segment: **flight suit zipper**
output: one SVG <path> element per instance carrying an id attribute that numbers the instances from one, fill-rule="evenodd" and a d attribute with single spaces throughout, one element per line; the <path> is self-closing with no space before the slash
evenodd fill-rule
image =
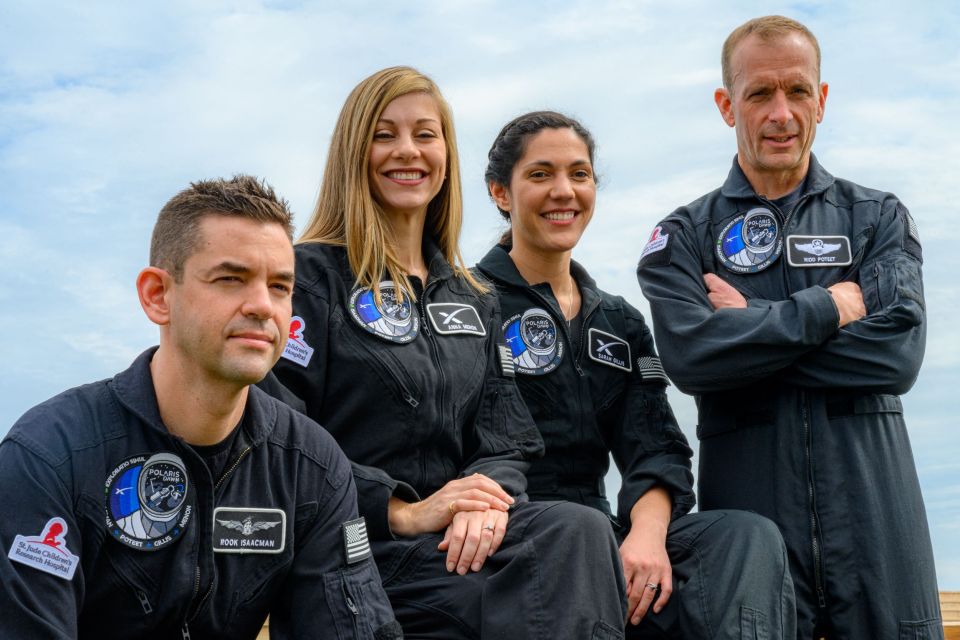
<path id="1" fill-rule="evenodd" d="M 816 494 L 814 480 L 814 468 L 812 454 L 812 433 L 807 406 L 807 397 L 805 393 L 800 393 L 801 405 L 801 415 L 805 440 L 805 450 L 807 466 L 807 480 L 813 562 L 814 580 L 819 608 L 823 610 L 826 606 L 825 591 L 823 581 L 823 567 L 820 525 L 816 507 Z"/>
<path id="2" fill-rule="evenodd" d="M 445 409 L 445 381 L 444 370 L 439 355 L 439 349 L 434 331 L 429 327 L 430 321 L 425 308 L 425 299 L 428 293 L 435 288 L 437 281 L 429 282 L 424 286 L 417 278 L 412 284 L 417 294 L 417 303 L 421 317 L 421 325 L 424 336 L 427 341 L 435 369 L 438 373 L 439 381 L 438 406 L 440 419 L 439 424 L 442 429 L 444 425 L 453 424 L 453 415 L 448 422 Z M 422 448 L 420 457 L 421 469 L 421 477 L 424 482 L 428 481 L 426 458 L 426 451 Z M 416 283 L 420 283 L 419 288 Z"/>
<path id="3" fill-rule="evenodd" d="M 216 576 L 214 576 L 210 583 L 209 587 L 201 599 L 192 608 L 192 614 L 189 613 L 190 609 L 188 609 L 188 615 L 181 630 L 183 640 L 190 640 L 189 623 L 195 619 L 212 592 L 216 581 Z M 247 446 L 237 457 L 231 465 L 227 468 L 213 486 L 214 500 L 216 504 L 216 493 L 221 486 L 227 479 L 232 474 L 242 461 L 252 450 L 252 446 Z M 191 602 L 195 600 L 199 592 L 200 584 L 200 568 L 198 564 L 195 568 L 195 573 L 194 590 Z"/>

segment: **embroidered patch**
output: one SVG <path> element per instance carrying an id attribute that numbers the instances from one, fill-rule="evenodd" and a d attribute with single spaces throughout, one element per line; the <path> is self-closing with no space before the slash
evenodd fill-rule
<path id="1" fill-rule="evenodd" d="M 674 223 L 664 222 L 655 227 L 643 250 L 639 261 L 641 266 L 653 266 L 670 264 L 670 240 L 671 234 L 679 227 Z"/>
<path id="2" fill-rule="evenodd" d="M 475 307 L 467 304 L 455 303 L 434 303 L 426 305 L 426 312 L 436 332 L 440 334 L 471 334 L 485 336 L 486 332 Z"/>
<path id="3" fill-rule="evenodd" d="M 108 476 L 105 483 L 106 523 L 109 534 L 125 545 L 138 550 L 151 551 L 165 547 L 182 536 L 191 518 L 193 512 L 191 483 L 184 462 L 175 454 L 165 452 L 151 455 L 140 455 L 129 458 L 118 465 Z"/>
<path id="4" fill-rule="evenodd" d="M 79 563 L 79 557 L 73 553 L 67 548 L 65 538 L 68 528 L 66 523 L 61 517 L 53 517 L 46 522 L 39 536 L 32 536 L 16 535 L 8 553 L 8 559 L 50 574 L 68 581 L 72 580 L 76 569 Z"/>
<path id="5" fill-rule="evenodd" d="M 506 341 L 511 351 L 511 355 L 516 371 L 528 375 L 543 375 L 552 371 L 557 367 L 563 356 L 563 343 L 560 338 L 556 324 L 548 312 L 540 308 L 532 308 L 521 314 L 515 314 L 503 324 Z"/>
<path id="6" fill-rule="evenodd" d="M 345 557 L 347 564 L 350 565 L 357 563 L 371 556 L 371 552 L 364 517 L 346 522 L 341 525 Z"/>
<path id="7" fill-rule="evenodd" d="M 590 328 L 588 334 L 589 347 L 588 352 L 589 357 L 593 360 L 628 372 L 632 370 L 632 364 L 629 345 L 627 341 L 619 337 L 594 328 Z"/>
<path id="8" fill-rule="evenodd" d="M 219 553 L 232 553 L 247 554 L 251 553 L 274 554 L 282 552 L 285 548 L 286 526 L 286 514 L 283 510 L 274 508 L 230 507 L 219 507 L 214 510 L 213 519 L 213 551 Z"/>
<path id="9" fill-rule="evenodd" d="M 641 260 L 650 254 L 665 249 L 668 245 L 670 233 L 664 233 L 662 225 L 658 225 L 653 231 L 641 254 Z"/>
<path id="10" fill-rule="evenodd" d="M 351 294 L 348 306 L 352 318 L 364 329 L 385 340 L 402 344 L 409 343 L 417 336 L 419 329 L 419 317 L 408 296 L 404 296 L 403 301 L 399 303 L 399 294 L 392 281 L 382 281 L 380 285 L 381 303 L 377 303 L 374 293 L 371 289 L 355 289 Z"/>
<path id="11" fill-rule="evenodd" d="M 783 241 L 780 231 L 780 224 L 776 215 L 766 208 L 755 208 L 744 214 L 737 216 L 723 228 L 716 241 L 716 254 L 726 268 L 737 273 L 754 273 L 764 270 L 777 260 L 783 250 Z"/>
<path id="12" fill-rule="evenodd" d="M 644 382 L 661 381 L 669 385 L 669 380 L 663 368 L 660 360 L 658 356 L 642 356 L 637 359 L 637 370 Z"/>
<path id="13" fill-rule="evenodd" d="M 510 348 L 504 345 L 498 345 L 498 349 L 502 373 L 505 377 L 515 377 L 516 373 L 512 353 Z"/>
<path id="14" fill-rule="evenodd" d="M 852 256 L 849 238 L 845 236 L 808 236 L 792 235 L 787 237 L 787 258 L 789 266 L 798 267 L 822 267 L 845 266 L 852 264 Z"/>
<path id="15" fill-rule="evenodd" d="M 906 207 L 901 203 L 897 203 L 896 211 L 898 215 L 902 215 L 904 225 L 903 248 L 910 254 L 922 262 L 922 250 L 918 228 L 912 216 Z"/>
<path id="16" fill-rule="evenodd" d="M 305 321 L 300 316 L 292 316 L 290 326 L 289 333 L 282 357 L 306 367 L 313 355 L 314 349 L 308 345 L 304 338 L 303 333 L 306 327 Z"/>

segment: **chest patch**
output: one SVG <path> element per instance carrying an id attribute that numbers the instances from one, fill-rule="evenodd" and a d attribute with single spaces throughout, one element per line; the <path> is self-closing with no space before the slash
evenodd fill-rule
<path id="1" fill-rule="evenodd" d="M 129 547 L 143 551 L 154 551 L 167 546 L 182 536 L 193 514 L 192 484 L 182 459 L 175 454 L 164 452 L 151 455 L 145 454 L 132 457 L 118 464 L 108 476 L 105 483 L 106 513 L 106 525 L 111 536 Z"/>
<path id="2" fill-rule="evenodd" d="M 341 526 L 345 559 L 348 565 L 352 565 L 365 559 L 372 555 L 370 547 L 364 517 L 343 523 Z"/>
<path id="3" fill-rule="evenodd" d="M 549 313 L 541 308 L 531 308 L 521 314 L 517 314 L 508 319 L 503 326 L 504 335 L 517 373 L 528 375 L 544 375 L 554 370 L 562 360 L 564 348 L 555 322 Z"/>
<path id="4" fill-rule="evenodd" d="M 371 289 L 355 289 L 351 294 L 348 306 L 350 314 L 356 323 L 367 331 L 387 341 L 402 344 L 410 343 L 419 333 L 419 317 L 415 307 L 406 295 L 400 303 L 397 289 L 392 281 L 382 281 L 380 285 L 381 302 L 377 303 L 375 295 Z"/>
<path id="5" fill-rule="evenodd" d="M 39 536 L 16 535 L 7 556 L 11 561 L 20 563 L 68 581 L 72 580 L 76 569 L 79 563 L 79 557 L 74 554 L 67 548 L 65 538 L 68 528 L 66 523 L 61 517 L 55 517 L 48 520 Z"/>
<path id="6" fill-rule="evenodd" d="M 589 349 L 588 354 L 592 360 L 628 372 L 632 370 L 632 365 L 629 342 L 616 336 L 594 328 L 590 328 L 588 334 Z"/>
<path id="7" fill-rule="evenodd" d="M 723 266 L 736 273 L 746 274 L 762 271 L 774 263 L 783 251 L 783 240 L 777 216 L 768 209 L 760 207 L 749 211 L 736 217 L 723 228 L 716 241 L 716 253 Z"/>
<path id="8" fill-rule="evenodd" d="M 282 357 L 306 367 L 313 355 L 314 349 L 308 345 L 304 337 L 304 331 L 306 327 L 305 321 L 300 316 L 292 316 L 290 326 L 289 333 Z"/>
<path id="9" fill-rule="evenodd" d="M 452 334 L 470 334 L 484 336 L 486 332 L 475 306 L 459 303 L 433 303 L 426 305 L 426 311 L 430 321 L 437 333 L 445 335 Z"/>
<path id="10" fill-rule="evenodd" d="M 214 510 L 213 521 L 213 551 L 219 553 L 234 553 L 247 554 L 251 553 L 270 554 L 280 553 L 285 549 L 286 515 L 283 510 L 271 508 L 233 507 L 219 507 Z"/>
<path id="11" fill-rule="evenodd" d="M 825 236 L 789 235 L 787 239 L 787 256 L 788 264 L 793 267 L 822 267 L 845 266 L 852 264 L 852 257 L 850 241 L 846 236 Z"/>

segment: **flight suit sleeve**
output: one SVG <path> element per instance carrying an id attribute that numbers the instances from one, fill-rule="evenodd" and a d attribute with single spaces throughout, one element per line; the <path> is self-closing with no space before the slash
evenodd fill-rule
<path id="1" fill-rule="evenodd" d="M 494 298 L 495 310 L 487 326 L 487 372 L 472 430 L 464 434 L 464 449 L 467 455 L 461 478 L 478 472 L 498 482 L 507 493 L 525 500 L 526 482 L 527 461 L 543 455 L 544 447 L 543 440 L 515 383 L 512 363 L 501 351 L 506 349 L 501 327 L 499 306 Z"/>
<path id="2" fill-rule="evenodd" d="M 271 639 L 285 639 L 334 636 L 338 638 L 354 640 L 389 640 L 402 638 L 402 632 L 394 617 L 390 603 L 382 587 L 380 576 L 369 547 L 369 539 L 362 520 L 358 518 L 357 497 L 350 464 L 330 437 L 324 477 L 309 479 L 306 497 L 317 501 L 313 516 L 297 531 L 295 560 L 284 586 L 271 611 L 270 625 Z"/>
<path id="3" fill-rule="evenodd" d="M 925 308 L 922 279 L 922 252 L 916 227 L 907 209 L 891 196 L 884 204 L 875 236 L 859 270 L 859 283 L 867 312 L 866 316 L 841 328 L 837 334 L 800 358 L 784 374 L 784 379 L 793 384 L 813 388 L 848 389 L 876 393 L 902 394 L 910 389 L 917 378 L 924 353 L 926 333 Z"/>
<path id="4" fill-rule="evenodd" d="M 0 617 L 4 638 L 51 638 L 59 640 L 78 637 L 78 619 L 84 591 L 84 574 L 80 564 L 83 545 L 70 491 L 54 468 L 11 434 L 0 446 L 0 483 L 8 489 L 3 500 L 3 512 L 0 518 L 0 543 L 2 550 L 0 561 Z"/>
<path id="5" fill-rule="evenodd" d="M 816 348 L 836 332 L 839 320 L 838 312 L 828 291 L 821 287 L 812 287 L 798 291 L 785 300 L 761 305 L 750 305 L 745 309 L 712 309 L 703 279 L 702 263 L 689 222 L 669 219 L 661 223 L 661 236 L 668 236 L 661 249 L 654 251 L 645 250 L 638 267 L 638 279 L 651 308 L 658 350 L 670 379 L 683 391 L 692 395 L 736 388 L 765 379 L 792 364 L 801 356 Z"/>
<path id="6" fill-rule="evenodd" d="M 303 272 L 304 277 L 298 280 L 293 299 L 293 316 L 287 349 L 265 380 L 258 384 L 262 389 L 322 424 L 321 413 L 328 371 L 328 347 L 331 307 L 329 291 L 334 287 L 326 281 L 324 272 L 316 273 L 316 268 L 298 259 L 298 279 Z M 420 499 L 415 490 L 407 484 L 394 479 L 381 469 L 353 463 L 360 512 L 366 519 L 371 535 L 376 539 L 388 539 L 393 537 L 389 529 L 387 505 L 391 496 L 395 496 L 407 502 L 415 502 Z"/>
<path id="7" fill-rule="evenodd" d="M 618 409 L 612 415 L 619 423 L 612 429 L 611 452 L 622 477 L 621 488 L 618 497 L 617 516 L 620 523 L 629 523 L 631 510 L 639 499 L 653 487 L 659 486 L 667 490 L 671 496 L 673 506 L 672 519 L 688 513 L 695 503 L 691 465 L 692 451 L 676 420 L 666 395 L 667 382 L 655 350 L 653 338 L 639 311 L 630 307 L 626 309 L 627 332 L 630 340 L 633 370 L 627 374 L 629 379 Z"/>

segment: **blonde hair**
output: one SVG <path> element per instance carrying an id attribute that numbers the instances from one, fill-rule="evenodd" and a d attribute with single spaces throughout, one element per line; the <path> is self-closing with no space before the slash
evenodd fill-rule
<path id="1" fill-rule="evenodd" d="M 421 92 L 433 97 L 439 111 L 447 159 L 446 177 L 439 192 L 428 205 L 425 230 L 433 237 L 456 276 L 464 278 L 478 293 L 486 293 L 488 289 L 478 282 L 465 266 L 458 244 L 463 218 L 461 183 L 456 140 L 450 108 L 433 81 L 413 68 L 398 66 L 381 70 L 360 82 L 348 96 L 339 115 L 330 146 L 318 199 L 312 215 L 298 243 L 316 242 L 346 247 L 350 267 L 356 276 L 356 286 L 373 289 L 379 301 L 379 284 L 384 274 L 406 295 L 416 299 L 390 241 L 391 231 L 383 210 L 373 197 L 368 170 L 370 151 L 376 126 L 383 111 L 395 98 L 411 93 Z"/>
<path id="2" fill-rule="evenodd" d="M 816 57 L 816 72 L 819 80 L 821 61 L 821 54 L 818 41 L 811 31 L 802 23 L 787 17 L 776 15 L 753 18 L 732 31 L 724 43 L 721 56 L 722 77 L 724 86 L 728 91 L 732 90 L 733 84 L 732 55 L 737 46 L 750 35 L 756 35 L 765 42 L 769 42 L 793 33 L 799 33 L 809 41 L 814 49 Z"/>

